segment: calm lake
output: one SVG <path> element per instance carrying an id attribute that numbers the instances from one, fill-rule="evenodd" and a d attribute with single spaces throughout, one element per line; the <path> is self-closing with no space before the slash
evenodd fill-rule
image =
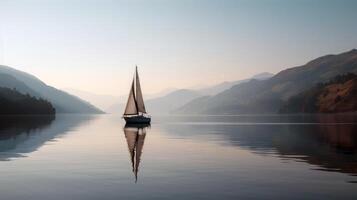
<path id="1" fill-rule="evenodd" d="M 30 117 L 0 117 L 0 199 L 10 200 L 69 199 L 87 200 L 94 199 L 275 199 L 357 199 L 357 115 L 310 115 L 282 116 L 278 115 L 266 116 L 253 115 L 239 116 L 168 116 L 154 117 L 151 127 L 125 127 L 120 115 L 58 115 L 54 118 L 34 116 Z"/>

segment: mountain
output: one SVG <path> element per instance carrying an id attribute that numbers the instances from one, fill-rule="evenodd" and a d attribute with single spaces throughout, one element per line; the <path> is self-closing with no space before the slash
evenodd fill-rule
<path id="1" fill-rule="evenodd" d="M 292 97 L 280 108 L 280 113 L 331 113 L 352 112 L 357 111 L 357 75 L 349 73 L 351 74 L 340 75 L 336 77 L 332 80 L 327 83 L 322 84 L 318 84 L 312 88 L 307 90 Z"/>
<path id="2" fill-rule="evenodd" d="M 9 88 L 11 89 L 15 89 L 19 92 L 23 94 L 31 94 L 34 96 L 39 96 L 39 93 L 36 92 L 27 86 L 27 85 L 8 74 L 0 73 L 0 86 L 3 87 Z"/>
<path id="3" fill-rule="evenodd" d="M 284 102 L 285 102 L 291 97 L 303 91 L 312 87 L 319 82 L 326 82 L 338 75 L 349 73 L 357 73 L 357 49 L 335 55 L 327 55 L 311 61 L 304 65 L 287 69 L 280 72 L 274 76 L 266 80 L 252 80 L 238 84 L 227 90 L 213 96 L 193 100 L 175 111 L 176 113 L 185 114 L 231 114 L 254 113 L 276 113 Z"/>
<path id="4" fill-rule="evenodd" d="M 12 89 L 0 87 L 0 114 L 3 115 L 13 115 L 36 114 L 40 114 L 51 115 L 55 114 L 55 110 L 51 103 L 47 101 L 42 99 L 38 99 L 27 94 L 27 95 L 23 94 L 18 91 L 14 89 Z"/>
<path id="5" fill-rule="evenodd" d="M 274 74 L 269 72 L 264 72 L 257 74 L 251 77 L 250 79 L 263 80 L 269 79 L 270 78 L 274 76 Z"/>
<path id="6" fill-rule="evenodd" d="M 59 113 L 101 113 L 103 112 L 89 103 L 84 101 L 79 98 L 57 89 L 53 87 L 47 85 L 43 82 L 37 78 L 29 74 L 9 67 L 0 65 L 0 77 L 6 77 L 0 81 L 0 87 L 13 88 L 24 94 L 28 93 L 29 94 L 38 98 L 42 98 L 50 101 L 55 108 L 58 114 Z"/>
<path id="7" fill-rule="evenodd" d="M 173 87 L 168 87 L 170 88 L 163 89 L 163 90 L 156 93 L 148 94 L 145 95 L 146 99 L 152 99 L 161 97 L 166 96 L 166 95 L 178 90 L 181 90 Z M 127 96 L 125 96 L 125 100 L 127 100 Z"/>
<path id="8" fill-rule="evenodd" d="M 219 84 L 211 86 L 198 89 L 196 89 L 200 94 L 205 95 L 215 95 L 228 89 L 235 85 L 245 82 L 247 82 L 253 79 L 261 80 L 265 80 L 270 78 L 275 75 L 274 74 L 267 72 L 262 72 L 264 73 L 257 74 L 251 77 L 251 78 L 235 81 L 229 81 L 223 82 Z"/>

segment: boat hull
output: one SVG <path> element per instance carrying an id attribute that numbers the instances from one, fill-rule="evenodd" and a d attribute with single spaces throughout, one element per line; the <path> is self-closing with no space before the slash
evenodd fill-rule
<path id="1" fill-rule="evenodd" d="M 151 120 L 151 118 L 150 117 L 142 116 L 126 116 L 122 117 L 124 118 L 127 124 L 150 124 Z"/>

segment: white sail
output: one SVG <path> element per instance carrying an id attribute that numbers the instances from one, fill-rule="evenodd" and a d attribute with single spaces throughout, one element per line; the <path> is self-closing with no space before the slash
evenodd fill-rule
<path id="1" fill-rule="evenodd" d="M 146 113 L 146 111 L 145 107 L 142 93 L 140 84 L 139 77 L 137 69 L 137 66 L 136 68 L 136 96 L 137 108 L 138 112 Z"/>
<path id="2" fill-rule="evenodd" d="M 134 88 L 134 80 L 133 80 L 131 88 L 128 99 L 125 110 L 124 115 L 129 115 L 138 114 L 138 111 L 135 99 Z"/>

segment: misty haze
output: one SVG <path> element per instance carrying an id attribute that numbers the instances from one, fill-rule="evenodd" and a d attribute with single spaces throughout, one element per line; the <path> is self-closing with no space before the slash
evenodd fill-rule
<path id="1" fill-rule="evenodd" d="M 0 0 L 0 199 L 10 200 L 117 199 L 292 199 L 357 199 L 357 2 L 332 0 L 269 0 L 265 1 L 223 0 L 172 1 L 156 0 L 123 1 L 99 0 L 77 1 Z"/>

